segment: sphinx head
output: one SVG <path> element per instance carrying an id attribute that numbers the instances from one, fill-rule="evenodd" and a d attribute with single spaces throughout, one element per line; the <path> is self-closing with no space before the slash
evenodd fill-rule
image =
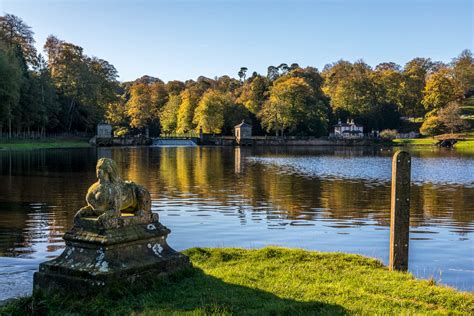
<path id="1" fill-rule="evenodd" d="M 100 183 L 104 183 L 108 182 L 113 183 L 120 182 L 121 180 L 120 176 L 119 176 L 117 164 L 112 159 L 106 158 L 102 158 L 98 160 L 96 167 L 96 174 L 98 179 Z"/>

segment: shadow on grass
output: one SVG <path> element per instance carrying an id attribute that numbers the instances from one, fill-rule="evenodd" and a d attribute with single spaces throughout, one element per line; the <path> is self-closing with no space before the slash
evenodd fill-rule
<path id="1" fill-rule="evenodd" d="M 103 315 L 128 315 L 138 313 L 148 315 L 192 314 L 197 315 L 224 314 L 283 315 L 312 315 L 316 314 L 339 315 L 347 314 L 342 306 L 315 301 L 309 302 L 303 302 L 281 298 L 271 293 L 256 289 L 239 285 L 226 283 L 219 279 L 204 273 L 201 269 L 192 268 L 139 289 L 134 290 L 121 288 L 112 289 L 107 295 L 100 293 L 96 296 L 83 298 L 71 295 L 61 295 L 47 296 L 40 292 L 35 293 L 32 297 L 22 298 L 0 309 L 0 314 L 13 315 L 49 315 L 72 314 Z"/>

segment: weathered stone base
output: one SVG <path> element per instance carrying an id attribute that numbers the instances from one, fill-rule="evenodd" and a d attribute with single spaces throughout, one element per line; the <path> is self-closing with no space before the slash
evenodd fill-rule
<path id="1" fill-rule="evenodd" d="M 65 234 L 66 247 L 63 253 L 57 258 L 40 264 L 39 271 L 34 274 L 34 290 L 41 290 L 52 293 L 72 293 L 82 295 L 104 292 L 111 288 L 124 287 L 149 283 L 159 278 L 191 266 L 188 257 L 172 249 L 166 242 L 166 238 L 170 231 L 157 221 L 146 224 L 136 224 L 113 229 L 94 228 L 93 222 L 87 229 L 75 227 L 69 232 Z"/>

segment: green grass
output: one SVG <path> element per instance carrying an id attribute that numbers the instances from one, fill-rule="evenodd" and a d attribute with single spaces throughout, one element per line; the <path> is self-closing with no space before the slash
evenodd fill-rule
<path id="1" fill-rule="evenodd" d="M 53 139 L 33 140 L 15 140 L 17 139 L 9 141 L 7 140 L 0 140 L 0 150 L 25 150 L 38 149 L 61 148 L 77 148 L 90 147 L 89 143 L 84 140 L 57 140 Z"/>
<path id="2" fill-rule="evenodd" d="M 186 251 L 195 268 L 170 279 L 160 281 L 142 293 L 115 293 L 108 297 L 100 295 L 92 298 L 80 299 L 69 297 L 49 297 L 39 294 L 12 302 L 0 309 L 0 314 L 25 315 L 35 314 L 64 315 L 190 315 L 230 314 L 239 315 L 347 315 L 358 314 L 363 315 L 402 314 L 445 315 L 450 314 L 471 315 L 474 311 L 474 294 L 460 292 L 448 287 L 438 285 L 432 280 L 416 280 L 410 273 L 390 272 L 377 260 L 350 254 L 312 252 L 296 249 L 269 247 L 258 250 L 232 249 L 210 249 L 194 248 Z"/>
<path id="3" fill-rule="evenodd" d="M 470 115 L 474 115 L 474 105 L 466 105 L 461 107 L 462 114 Z"/>
<path id="4" fill-rule="evenodd" d="M 392 142 L 396 145 L 404 145 L 419 146 L 436 145 L 437 141 L 436 139 L 430 138 L 418 138 L 414 139 L 394 139 Z"/>
<path id="5" fill-rule="evenodd" d="M 453 146 L 457 149 L 474 149 L 474 139 L 470 139 L 468 140 L 460 141 Z"/>
<path id="6" fill-rule="evenodd" d="M 417 139 L 394 139 L 392 142 L 393 145 L 398 146 L 434 146 L 439 140 L 432 138 L 419 138 Z M 474 150 L 474 139 L 470 138 L 471 137 L 469 133 L 464 133 L 466 137 L 470 137 L 465 140 L 460 140 L 455 144 L 454 148 L 461 150 Z"/>
<path id="7" fill-rule="evenodd" d="M 474 96 L 471 96 L 463 101 L 463 105 L 461 107 L 461 113 L 463 114 L 470 125 L 471 127 L 471 131 L 474 131 Z"/>

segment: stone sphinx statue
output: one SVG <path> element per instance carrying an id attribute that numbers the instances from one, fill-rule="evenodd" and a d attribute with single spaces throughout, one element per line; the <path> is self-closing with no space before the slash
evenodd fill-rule
<path id="1" fill-rule="evenodd" d="M 120 177 L 116 163 L 112 159 L 102 158 L 98 160 L 96 167 L 96 173 L 98 181 L 91 185 L 86 195 L 86 200 L 88 205 L 80 209 L 76 214 L 74 218 L 74 223 L 79 226 L 83 224 L 82 218 L 97 217 L 97 223 L 107 228 L 120 226 L 121 222 L 119 220 L 123 212 L 134 215 L 136 220 L 148 221 L 152 215 L 151 208 L 151 200 L 150 193 L 145 188 L 130 181 L 125 181 Z M 157 213 L 155 215 L 157 220 Z"/>
<path id="2" fill-rule="evenodd" d="M 91 295 L 119 287 L 128 288 L 135 284 L 147 284 L 158 278 L 191 266 L 188 257 L 174 250 L 168 245 L 166 240 L 170 230 L 159 222 L 158 214 L 152 213 L 150 194 L 145 188 L 132 182 L 121 180 L 116 163 L 112 159 L 103 158 L 98 160 L 96 171 L 98 181 L 91 186 L 86 195 L 87 205 L 79 210 L 74 217 L 74 227 L 64 235 L 65 248 L 62 254 L 55 259 L 39 264 L 39 271 L 34 274 L 34 290 L 41 290 L 54 293 L 73 293 L 79 295 Z"/>

